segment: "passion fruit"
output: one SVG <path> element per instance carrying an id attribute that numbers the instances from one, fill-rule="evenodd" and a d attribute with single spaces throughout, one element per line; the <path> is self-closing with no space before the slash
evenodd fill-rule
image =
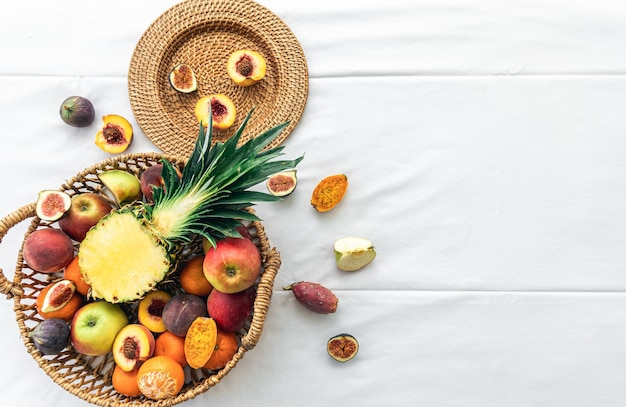
<path id="1" fill-rule="evenodd" d="M 169 82 L 172 87 L 176 90 L 183 93 L 190 93 L 197 90 L 197 80 L 194 71 L 188 64 L 182 63 L 177 65 L 170 71 L 169 78 Z"/>
<path id="2" fill-rule="evenodd" d="M 284 197 L 289 195 L 296 189 L 297 181 L 296 170 L 291 170 L 287 171 L 281 172 L 271 175 L 266 182 L 266 186 L 268 190 L 272 195 L 280 197 Z"/>
<path id="3" fill-rule="evenodd" d="M 60 115 L 62 120 L 67 124 L 74 127 L 85 127 L 90 125 L 94 121 L 95 115 L 95 110 L 91 101 L 85 97 L 77 96 L 70 96 L 63 101 L 60 108 Z"/>
<path id="4" fill-rule="evenodd" d="M 45 221 L 53 222 L 61 218 L 71 207 L 71 199 L 70 195 L 62 191 L 45 190 L 39 192 L 36 204 L 36 213 L 39 218 Z"/>
<path id="5" fill-rule="evenodd" d="M 344 363 L 355 357 L 359 349 L 359 344 L 355 337 L 346 333 L 341 333 L 330 338 L 327 342 L 327 350 L 330 356 L 335 360 Z"/>
<path id="6" fill-rule="evenodd" d="M 67 322 L 59 318 L 50 318 L 42 321 L 35 326 L 29 335 L 35 346 L 42 354 L 47 355 L 56 354 L 60 352 L 68 346 L 70 341 L 70 328 Z"/>

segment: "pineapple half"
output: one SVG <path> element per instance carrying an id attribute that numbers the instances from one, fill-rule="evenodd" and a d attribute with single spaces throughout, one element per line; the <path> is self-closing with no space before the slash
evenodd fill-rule
<path id="1" fill-rule="evenodd" d="M 204 237 L 213 245 L 220 239 L 226 237 L 242 237 L 236 229 L 243 220 L 255 221 L 260 219 L 246 209 L 256 202 L 281 200 L 270 194 L 249 189 L 264 181 L 274 173 L 295 168 L 304 156 L 291 160 L 273 160 L 282 154 L 282 146 L 264 150 L 282 131 L 288 122 L 276 126 L 238 146 L 238 142 L 253 111 L 250 111 L 234 135 L 224 142 L 219 142 L 212 146 L 212 126 L 208 126 L 208 133 L 201 122 L 199 135 L 192 153 L 185 165 L 180 178 L 171 164 L 163 158 L 163 170 L 164 186 L 154 188 L 153 203 L 138 203 L 120 208 L 106 216 L 88 232 L 78 250 L 79 266 L 84 279 L 91 287 L 91 297 L 114 303 L 130 302 L 141 298 L 167 277 L 174 267 L 177 254 L 198 235 Z"/>

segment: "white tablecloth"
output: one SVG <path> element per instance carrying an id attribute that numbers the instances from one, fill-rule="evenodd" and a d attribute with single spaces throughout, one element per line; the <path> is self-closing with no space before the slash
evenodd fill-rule
<path id="1" fill-rule="evenodd" d="M 305 114 L 285 143 L 287 156 L 303 154 L 297 191 L 284 202 L 257 206 L 272 244 L 280 250 L 282 261 L 261 341 L 220 384 L 184 405 L 261 406 L 304 406 L 552 407 L 623 406 L 626 383 L 626 211 L 626 23 L 626 5 L 623 1 L 463 0 L 312 1 L 259 0 L 290 26 L 306 54 L 311 82 Z M 110 156 L 92 143 L 100 121 L 80 130 L 62 123 L 57 112 L 63 98 L 76 94 L 91 98 L 99 116 L 113 112 L 130 118 L 137 132 L 129 152 L 159 151 L 134 121 L 128 95 L 127 70 L 136 43 L 151 22 L 176 2 L 162 0 L 81 2 L 53 1 L 11 2 L 0 15 L 0 108 L 2 123 L 0 155 L 1 217 L 36 199 L 38 190 L 55 188 L 79 171 Z M 0 301 L 1 405 L 62 405 L 68 407 L 89 405 L 56 385 L 36 364 L 20 339 L 11 300 Z M 379 255 L 367 268 L 352 274 L 337 271 L 332 253 L 334 239 L 351 235 L 370 238 Z M 316 315 L 301 307 L 282 286 L 298 280 L 316 281 L 332 289 L 341 301 L 336 315 Z M 309 206 L 310 191 L 322 177 L 345 172 L 351 184 L 342 204 L 321 216 Z M 354 334 L 362 346 L 356 358 L 345 365 L 329 359 L 325 349 L 327 338 L 342 331 Z M 0 247 L 0 268 L 11 277 L 26 224 L 12 228 Z"/>

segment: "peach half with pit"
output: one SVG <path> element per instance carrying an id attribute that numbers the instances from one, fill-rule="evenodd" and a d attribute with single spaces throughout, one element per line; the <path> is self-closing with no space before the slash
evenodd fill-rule
<path id="1" fill-rule="evenodd" d="M 124 371 L 129 372 L 136 368 L 143 362 L 153 356 L 155 348 L 155 338 L 152 332 L 147 328 L 140 324 L 128 324 L 121 329 L 115 338 L 112 348 L 112 352 L 115 363 Z"/>
<path id="2" fill-rule="evenodd" d="M 167 330 L 163 320 L 162 315 L 166 304 L 172 297 L 168 292 L 161 290 L 149 292 L 144 298 L 142 298 L 138 305 L 138 322 L 154 333 L 161 333 Z"/>
<path id="3" fill-rule="evenodd" d="M 123 152 L 128 148 L 132 141 L 133 137 L 133 130 L 132 126 L 128 120 L 120 115 L 110 114 L 102 117 L 103 123 L 96 135 L 95 140 L 95 144 L 104 151 L 113 154 L 118 154 Z"/>
<path id="4" fill-rule="evenodd" d="M 231 54 L 227 62 L 227 73 L 234 83 L 243 87 L 248 87 L 260 81 L 265 77 L 267 66 L 265 58 L 258 52 L 248 49 L 242 49 L 236 51 Z"/>
<path id="5" fill-rule="evenodd" d="M 199 122 L 206 128 L 208 123 L 212 123 L 213 129 L 220 130 L 225 130 L 232 126 L 236 117 L 236 109 L 232 100 L 226 94 L 213 94 L 211 95 L 202 97 L 197 102 L 195 106 L 195 115 Z"/>

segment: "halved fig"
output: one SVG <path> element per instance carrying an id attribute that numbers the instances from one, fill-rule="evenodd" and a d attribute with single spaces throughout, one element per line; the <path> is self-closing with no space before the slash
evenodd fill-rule
<path id="1" fill-rule="evenodd" d="M 266 186 L 268 190 L 272 195 L 280 197 L 288 196 L 290 194 L 296 189 L 297 181 L 296 170 L 290 170 L 271 175 L 266 182 Z"/>
<path id="2" fill-rule="evenodd" d="M 182 63 L 175 66 L 172 70 L 169 75 L 169 81 L 171 86 L 176 90 L 183 93 L 190 93 L 197 90 L 197 80 L 194 71 L 188 64 Z"/>
<path id="3" fill-rule="evenodd" d="M 55 221 L 61 218 L 71 207 L 71 197 L 66 193 L 62 191 L 44 190 L 39 192 L 36 204 L 36 213 L 39 218 L 46 221 Z"/>
<path id="4" fill-rule="evenodd" d="M 96 145 L 106 152 L 113 154 L 116 154 L 124 152 L 132 142 L 133 132 L 132 126 L 128 120 L 121 116 L 113 114 L 102 116 L 103 124 L 102 126 L 96 135 L 95 142 Z"/>
<path id="5" fill-rule="evenodd" d="M 203 97 L 198 100 L 195 106 L 195 115 L 199 122 L 203 124 L 204 127 L 207 127 L 209 123 L 212 123 L 213 129 L 220 130 L 224 130 L 233 125 L 236 115 L 236 109 L 234 104 L 230 98 L 224 94 L 215 94 Z M 213 114 L 211 119 L 208 114 Z"/>
<path id="6" fill-rule="evenodd" d="M 49 290 L 48 288 L 44 294 L 42 290 L 43 300 L 38 311 L 45 313 L 56 311 L 64 307 L 73 298 L 75 291 L 75 284 L 69 280 L 61 280 L 51 284 Z"/>
<path id="7" fill-rule="evenodd" d="M 227 63 L 227 72 L 230 77 L 237 85 L 245 87 L 253 85 L 264 78 L 266 73 L 266 62 L 263 56 L 259 53 L 255 51 L 247 49 L 234 51 L 230 56 Z"/>
<path id="8" fill-rule="evenodd" d="M 347 333 L 343 333 L 334 336 L 329 339 L 327 343 L 327 351 L 332 358 L 343 363 L 355 357 L 359 349 L 359 344 L 355 337 Z"/>

